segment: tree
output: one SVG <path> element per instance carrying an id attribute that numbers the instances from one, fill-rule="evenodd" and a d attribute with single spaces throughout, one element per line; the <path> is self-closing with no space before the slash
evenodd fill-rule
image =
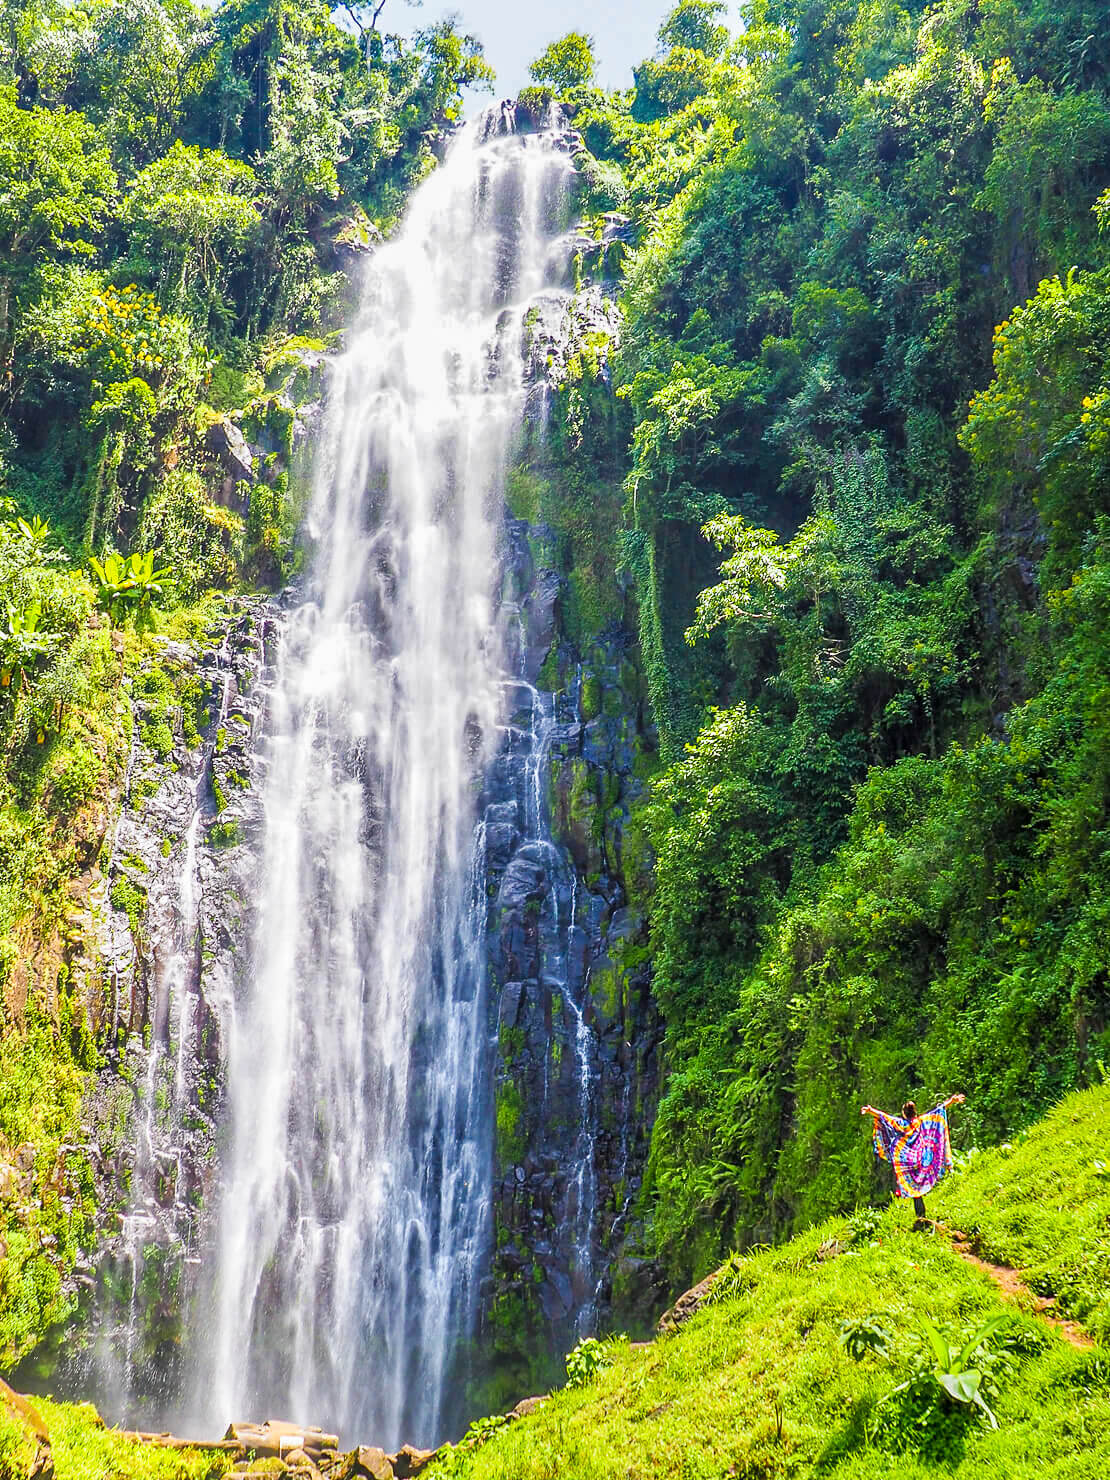
<path id="1" fill-rule="evenodd" d="M 483 57 L 481 44 L 474 36 L 458 31 L 454 22 L 448 18 L 418 32 L 414 38 L 422 64 L 420 84 L 416 94 L 424 110 L 425 125 L 430 122 L 440 123 L 457 117 L 462 89 L 473 86 L 487 91 L 491 89 L 496 75 Z"/>
<path id="2" fill-rule="evenodd" d="M 105 219 L 116 181 L 107 152 L 86 119 L 65 109 L 23 109 L 18 106 L 15 87 L 0 87 L 0 265 L 0 353 L 8 343 L 12 294 L 28 276 L 39 254 L 61 255 L 88 254 L 93 250 L 85 235 L 95 233 Z"/>
<path id="3" fill-rule="evenodd" d="M 996 249 L 1009 276 L 1014 299 L 1027 299 L 1041 275 L 1090 262 L 1095 231 L 1090 214 L 1076 210 L 1076 202 L 1093 198 L 1110 165 L 1110 108 L 1097 91 L 1053 93 L 1038 77 L 1019 84 L 1008 59 L 996 64 L 991 87 L 984 104 L 985 116 L 998 132 L 977 205 L 991 212 L 997 224 Z"/>
<path id="4" fill-rule="evenodd" d="M 175 310 L 193 305 L 205 318 L 210 314 L 227 322 L 227 307 L 220 297 L 232 269 L 261 221 L 254 199 L 260 185 L 251 167 L 216 150 L 202 150 L 176 141 L 166 155 L 142 170 L 123 204 L 123 219 L 131 228 L 131 260 L 161 283 L 163 306 Z"/>
<path id="5" fill-rule="evenodd" d="M 595 43 L 592 37 L 579 32 L 570 32 L 559 40 L 551 43 L 540 57 L 529 66 L 529 75 L 537 84 L 548 84 L 560 93 L 579 87 L 589 86 L 593 79 L 596 65 L 593 53 Z"/>
<path id="6" fill-rule="evenodd" d="M 206 18 L 187 0 L 101 0 L 91 6 L 87 25 L 71 25 L 69 33 L 71 84 L 66 98 L 103 126 L 112 143 L 115 159 L 141 163 L 149 162 L 168 146 L 181 120 L 184 106 L 205 75 L 200 45 Z"/>
<path id="7" fill-rule="evenodd" d="M 680 0 L 679 4 L 666 16 L 657 34 L 657 57 L 646 60 L 634 70 L 635 94 L 633 115 L 639 122 L 650 123 L 678 112 L 709 91 L 715 63 L 723 54 L 729 43 L 729 30 L 717 22 L 727 8 L 716 0 Z"/>
<path id="8" fill-rule="evenodd" d="M 340 193 L 336 164 L 348 133 L 336 107 L 339 77 L 316 66 L 311 34 L 304 34 L 295 22 L 272 66 L 270 96 L 270 143 L 260 169 L 273 194 L 279 220 L 306 217 L 321 201 L 334 199 Z"/>
<path id="9" fill-rule="evenodd" d="M 726 5 L 719 0 L 680 0 L 679 4 L 666 16 L 657 33 L 660 56 L 676 47 L 700 52 L 711 58 L 718 58 L 728 45 L 729 32 L 727 27 L 719 23 L 720 17 L 728 12 Z"/>
<path id="10" fill-rule="evenodd" d="M 1096 520 L 1105 511 L 1110 448 L 1110 271 L 1082 273 L 1071 271 L 1065 277 L 1042 280 L 1034 297 L 1014 311 L 995 331 L 994 379 L 974 398 L 959 439 L 978 467 L 987 496 L 985 510 L 996 520 L 1035 516 L 1045 538 L 1039 580 L 1045 586 L 1067 586 Z"/>

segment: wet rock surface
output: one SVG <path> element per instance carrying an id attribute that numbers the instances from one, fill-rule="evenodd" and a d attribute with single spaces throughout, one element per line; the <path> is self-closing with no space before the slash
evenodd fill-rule
<path id="1" fill-rule="evenodd" d="M 259 599 L 234 601 L 205 637 L 190 643 L 167 643 L 131 686 L 132 748 L 101 894 L 91 903 L 98 929 L 102 989 L 96 1029 L 105 1061 L 85 1104 L 88 1145 L 79 1149 L 93 1171 L 99 1226 L 96 1271 L 79 1265 L 73 1280 L 84 1287 L 85 1327 L 67 1348 L 55 1377 L 61 1390 L 106 1401 L 133 1415 L 159 1415 L 181 1379 L 181 1318 L 199 1271 L 206 1212 L 217 1198 L 224 1056 L 221 1032 L 224 1005 L 235 988 L 237 962 L 247 947 L 261 818 L 256 785 L 265 696 L 262 673 L 276 630 L 276 606 Z"/>
<path id="2" fill-rule="evenodd" d="M 486 1280 L 475 1370 L 482 1371 L 486 1353 L 507 1353 L 519 1392 L 529 1376 L 550 1381 L 577 1338 L 610 1322 L 617 1275 L 619 1320 L 642 1325 L 657 1302 L 654 1267 L 637 1253 L 640 1230 L 634 1214 L 655 1100 L 660 1029 L 651 1002 L 643 922 L 628 905 L 624 825 L 643 784 L 637 773 L 652 742 L 631 633 L 617 622 L 581 656 L 561 634 L 565 578 L 542 564 L 543 531 L 510 519 L 505 524 L 504 608 L 512 679 L 505 686 L 502 741 L 482 799 L 488 882 L 489 1023 L 495 1118 L 494 1246 Z M 88 1103 L 88 1146 L 102 1220 L 97 1270 L 77 1268 L 90 1321 L 54 1376 L 60 1389 L 97 1397 L 114 1419 L 164 1421 L 185 1383 L 181 1338 L 219 1201 L 225 1084 L 221 1026 L 250 956 L 263 821 L 259 797 L 268 684 L 282 619 L 282 602 L 252 601 L 237 606 L 206 640 L 165 648 L 155 674 L 137 677 L 131 696 L 134 736 L 126 786 L 98 910 L 103 991 L 99 1034 L 108 1058 Z"/>
<path id="3" fill-rule="evenodd" d="M 495 1251 L 485 1308 L 486 1338 L 493 1348 L 529 1332 L 537 1353 L 559 1354 L 612 1318 L 614 1268 L 641 1233 L 634 1214 L 656 1097 L 661 1030 L 651 999 L 644 921 L 628 906 L 624 833 L 630 809 L 642 790 L 641 762 L 654 743 L 630 630 L 616 621 L 582 655 L 561 635 L 559 607 L 566 579 L 536 561 L 532 549 L 545 547 L 545 532 L 513 520 L 506 526 L 505 585 L 509 593 L 510 664 L 521 676 L 506 689 L 504 745 L 490 775 L 485 807 L 492 1032 L 496 1039 Z M 639 1260 L 630 1290 L 618 1291 L 621 1319 L 640 1325 L 658 1298 L 651 1261 Z"/>
<path id="4" fill-rule="evenodd" d="M 645 924 L 629 901 L 633 858 L 626 829 L 654 745 L 633 629 L 620 618 L 586 640 L 566 634 L 567 574 L 551 558 L 552 530 L 507 517 L 502 548 L 502 605 L 508 657 L 501 742 L 481 799 L 488 892 L 487 936 L 494 1127 L 493 1237 L 477 1344 L 458 1358 L 459 1378 L 473 1379 L 504 1362 L 517 1393 L 559 1377 L 563 1354 L 579 1337 L 612 1324 L 645 1328 L 661 1301 L 658 1269 L 644 1254 L 636 1207 L 657 1095 L 662 1030 L 652 1002 Z M 172 692 L 137 679 L 131 698 L 135 730 L 127 786 L 98 910 L 104 1010 L 97 1027 L 108 1056 L 88 1106 L 89 1150 L 102 1217 L 98 1283 L 86 1266 L 74 1278 L 99 1286 L 89 1329 L 65 1359 L 58 1383 L 74 1393 L 107 1394 L 134 1421 L 171 1412 L 184 1380 L 181 1336 L 218 1205 L 225 1094 L 222 1024 L 249 962 L 263 820 L 259 798 L 268 671 L 281 621 L 281 602 L 242 601 L 207 639 L 166 649 L 162 663 Z M 300 350 L 274 373 L 265 409 L 249 423 L 250 442 L 231 421 L 213 436 L 231 499 L 246 476 L 266 482 L 312 440 L 325 356 Z M 617 310 L 598 286 L 556 297 L 531 327 L 529 412 L 537 427 L 570 359 L 590 340 L 616 341 Z M 597 273 L 628 237 L 627 222 L 613 214 L 581 249 Z M 418 1473 L 418 1451 L 374 1460 L 397 1477 Z M 346 1457 L 351 1475 L 375 1474 L 365 1449 Z"/>

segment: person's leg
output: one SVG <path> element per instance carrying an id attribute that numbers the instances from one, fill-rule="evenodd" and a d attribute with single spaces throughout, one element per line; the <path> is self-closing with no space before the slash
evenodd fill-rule
<path id="1" fill-rule="evenodd" d="M 913 1199 L 915 1218 L 915 1228 L 922 1229 L 927 1226 L 926 1213 L 924 1201 L 922 1197 L 918 1196 Z"/>

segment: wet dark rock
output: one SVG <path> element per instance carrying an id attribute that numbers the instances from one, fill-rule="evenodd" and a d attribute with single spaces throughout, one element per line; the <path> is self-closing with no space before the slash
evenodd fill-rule
<path id="1" fill-rule="evenodd" d="M 520 839 L 520 832 L 510 821 L 487 821 L 486 834 L 487 867 L 494 871 L 505 869 L 515 850 Z"/>
<path id="2" fill-rule="evenodd" d="M 343 1456 L 337 1465 L 329 1471 L 329 1477 L 335 1477 L 335 1480 L 394 1480 L 395 1472 L 390 1458 L 382 1449 L 372 1446 L 361 1446 L 356 1450 Z M 409 1474 L 419 1473 L 410 1469 Z"/>
<path id="3" fill-rule="evenodd" d="M 324 413 L 324 405 L 322 401 L 309 401 L 297 406 L 291 429 L 291 440 L 294 451 L 300 451 L 306 444 L 310 444 L 319 434 L 322 428 Z"/>
<path id="4" fill-rule="evenodd" d="M 549 1278 L 540 1286 L 540 1304 L 544 1315 L 552 1324 L 563 1322 L 570 1313 L 572 1305 L 572 1297 L 568 1280 L 566 1297 Z"/>
<path id="5" fill-rule="evenodd" d="M 331 232 L 329 244 L 334 265 L 349 273 L 360 268 L 379 247 L 383 239 L 380 229 L 360 211 L 343 222 L 338 229 Z"/>
<path id="6" fill-rule="evenodd" d="M 75 1283 L 99 1285 L 89 1312 L 99 1351 L 109 1352 L 129 1311 L 114 1304 L 111 1290 L 129 1290 L 150 1250 L 157 1250 L 159 1296 L 173 1312 L 187 1299 L 200 1263 L 187 1252 L 201 1244 L 206 1210 L 215 1199 L 219 1118 L 224 1087 L 218 1004 L 236 989 L 237 964 L 249 939 L 257 860 L 252 844 L 261 836 L 257 745 L 265 702 L 265 647 L 274 612 L 265 601 L 237 600 L 206 638 L 187 644 L 164 644 L 157 663 L 173 687 L 168 706 L 162 690 L 132 690 L 133 738 L 127 781 L 96 910 L 101 1004 L 95 1027 L 104 1049 L 105 1066 L 92 1082 L 84 1110 L 88 1141 L 59 1153 L 59 1174 L 85 1158 L 94 1176 L 99 1221 L 96 1266 L 75 1276 Z M 137 1343 L 132 1363 L 138 1414 L 150 1392 L 152 1417 L 157 1416 L 158 1397 L 173 1380 L 174 1343 Z M 73 1380 L 82 1394 L 112 1390 L 113 1376 L 84 1366 Z M 191 858 L 196 912 L 191 921 L 183 918 L 182 879 Z M 76 1349 L 57 1372 L 58 1387 L 67 1387 L 67 1360 L 82 1361 Z M 144 1127 L 139 1123 L 150 1101 L 149 1081 L 158 1110 Z M 185 1035 L 185 1054 L 178 1067 L 176 1038 Z"/>
<path id="7" fill-rule="evenodd" d="M 630 216 L 618 211 L 610 211 L 602 215 L 603 230 L 602 241 L 607 245 L 614 241 L 619 241 L 628 245 L 636 245 L 637 230 L 634 222 Z"/>
<path id="8" fill-rule="evenodd" d="M 568 754 L 581 752 L 584 729 L 578 722 L 552 726 L 550 741 L 553 750 L 562 751 Z"/>
<path id="9" fill-rule="evenodd" d="M 499 1012 L 499 1025 L 502 1027 L 515 1028 L 518 1022 L 523 996 L 523 984 L 519 982 L 510 982 L 502 989 Z"/>
<path id="10" fill-rule="evenodd" d="M 527 643 L 523 657 L 523 673 L 530 683 L 536 683 L 543 663 L 550 649 L 555 629 L 555 607 L 562 588 L 562 578 L 554 571 L 543 571 L 538 576 L 535 585 L 522 606 L 527 620 Z"/>
<path id="11" fill-rule="evenodd" d="M 431 1463 L 435 1457 L 436 1451 L 416 1448 L 406 1443 L 398 1451 L 389 1457 L 396 1480 L 411 1480 L 423 1472 Z"/>
<path id="12" fill-rule="evenodd" d="M 505 687 L 506 728 L 501 752 L 489 772 L 486 795 L 492 1034 L 497 1043 L 499 1094 L 511 1092 L 513 1165 L 498 1167 L 495 1201 L 498 1246 L 483 1303 L 487 1312 L 500 1297 L 525 1302 L 535 1339 L 554 1359 L 619 1302 L 621 1322 L 646 1330 L 659 1298 L 656 1266 L 636 1254 L 642 1231 L 631 1211 L 644 1160 L 656 1093 L 660 1028 L 652 1002 L 642 919 L 629 907 L 623 872 L 623 825 L 640 789 L 636 762 L 651 745 L 633 635 L 618 621 L 583 655 L 564 643 L 561 626 L 564 578 L 524 555 L 522 530 L 538 548 L 551 549 L 551 532 L 511 521 L 504 589 L 513 595 L 506 621 L 511 659 L 524 679 Z M 558 1367 L 542 1368 L 543 1381 L 556 1379 Z"/>

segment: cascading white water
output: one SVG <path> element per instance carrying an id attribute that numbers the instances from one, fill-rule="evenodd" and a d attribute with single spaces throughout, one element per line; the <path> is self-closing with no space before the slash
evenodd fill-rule
<path id="1" fill-rule="evenodd" d="M 503 661 L 496 598 L 504 468 L 524 400 L 524 313 L 561 266 L 556 243 L 571 165 L 553 133 L 519 137 L 489 118 L 468 125 L 414 197 L 402 232 L 372 260 L 359 322 L 336 372 L 309 527 L 317 547 L 306 599 L 286 625 L 274 680 L 264 786 L 266 837 L 259 879 L 259 923 L 249 981 L 225 1028 L 230 1125 L 211 1304 L 198 1358 L 197 1412 L 226 1419 L 269 1414 L 336 1426 L 344 1435 L 384 1444 L 439 1441 L 453 1345 L 467 1333 L 487 1243 L 490 1161 L 484 986 L 486 904 L 477 798 L 497 738 Z"/>

